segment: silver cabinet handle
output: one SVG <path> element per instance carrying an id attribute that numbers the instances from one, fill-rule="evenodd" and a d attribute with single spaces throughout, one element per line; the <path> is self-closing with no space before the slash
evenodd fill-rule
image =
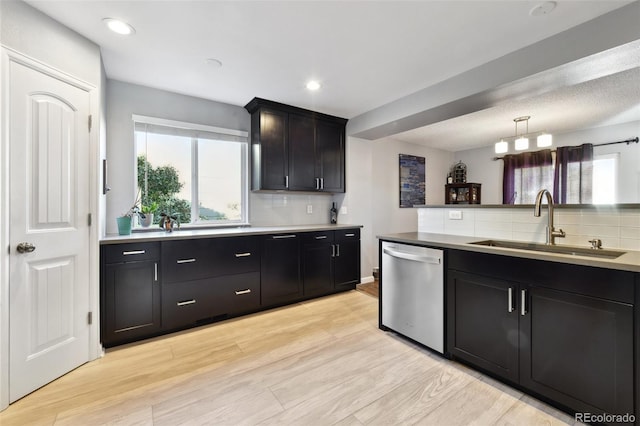
<path id="1" fill-rule="evenodd" d="M 251 289 L 245 289 L 247 290 L 243 290 L 235 291 L 235 294 L 238 295 L 248 294 L 251 293 Z"/>
<path id="2" fill-rule="evenodd" d="M 338 244 L 336 244 L 336 257 L 339 257 L 340 255 L 340 245 Z"/>
<path id="3" fill-rule="evenodd" d="M 320 189 L 320 180 L 319 178 L 315 178 L 315 181 L 316 185 L 315 189 L 318 190 Z"/>
<path id="4" fill-rule="evenodd" d="M 123 251 L 122 254 L 126 256 L 127 255 L 134 255 L 145 254 L 146 251 L 144 250 L 134 250 L 132 251 Z"/>
<path id="5" fill-rule="evenodd" d="M 325 239 L 327 238 L 326 234 L 325 236 L 316 236 L 315 239 L 318 240 Z"/>
<path id="6" fill-rule="evenodd" d="M 508 311 L 509 313 L 513 312 L 514 309 L 513 304 L 513 290 L 510 286 L 508 289 Z"/>
<path id="7" fill-rule="evenodd" d="M 324 178 L 320 178 L 320 189 L 324 189 Z"/>
<path id="8" fill-rule="evenodd" d="M 353 233 L 349 233 L 345 234 L 345 237 L 353 237 L 356 235 Z"/>
<path id="9" fill-rule="evenodd" d="M 236 258 L 247 257 L 251 256 L 251 254 L 250 252 L 247 252 L 243 253 L 236 253 L 235 256 Z"/>
<path id="10" fill-rule="evenodd" d="M 158 282 L 158 266 L 157 262 L 154 262 L 154 281 Z"/>
<path id="11" fill-rule="evenodd" d="M 193 304 L 197 303 L 196 302 L 197 301 L 194 299 L 189 300 L 180 302 L 177 302 L 177 306 L 184 306 Z"/>
<path id="12" fill-rule="evenodd" d="M 297 236 L 294 234 L 291 234 L 287 235 L 280 235 L 272 236 L 272 239 L 281 239 L 294 238 Z"/>
<path id="13" fill-rule="evenodd" d="M 526 290 L 522 289 L 524 290 L 521 290 L 521 316 L 525 316 L 527 312 L 526 309 Z"/>
<path id="14" fill-rule="evenodd" d="M 332 249 L 332 252 L 331 257 L 335 257 L 336 255 L 336 245 L 334 244 L 331 245 Z"/>
<path id="15" fill-rule="evenodd" d="M 189 259 L 179 259 L 175 262 L 177 262 L 177 264 L 191 263 L 196 262 L 196 260 L 195 258 L 191 258 Z"/>
<path id="16" fill-rule="evenodd" d="M 287 174 L 285 177 L 285 188 L 289 188 L 289 177 Z"/>

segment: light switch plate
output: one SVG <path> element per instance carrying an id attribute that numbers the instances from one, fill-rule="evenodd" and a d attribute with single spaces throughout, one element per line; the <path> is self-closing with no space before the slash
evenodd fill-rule
<path id="1" fill-rule="evenodd" d="M 458 210 L 453 210 L 448 212 L 448 216 L 450 220 L 462 220 L 462 211 Z"/>
<path id="2" fill-rule="evenodd" d="M 344 214 L 342 215 L 348 214 L 348 211 L 347 206 L 342 206 L 340 209 L 340 214 Z"/>
<path id="3" fill-rule="evenodd" d="M 309 204 L 308 206 L 307 204 L 307 214 L 312 214 L 313 212 L 313 205 Z"/>

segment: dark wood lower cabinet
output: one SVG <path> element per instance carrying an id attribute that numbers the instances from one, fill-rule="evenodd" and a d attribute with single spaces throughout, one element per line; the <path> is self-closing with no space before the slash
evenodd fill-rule
<path id="1" fill-rule="evenodd" d="M 102 274 L 101 299 L 101 331 L 103 344 L 107 347 L 132 341 L 161 332 L 160 285 L 158 278 L 158 265 L 156 260 L 137 261 L 114 263 L 103 265 Z"/>
<path id="2" fill-rule="evenodd" d="M 270 306 L 287 303 L 302 298 L 302 284 L 300 272 L 300 237 L 296 234 L 284 234 L 282 235 L 271 235 L 264 237 L 262 246 L 261 269 L 261 299 L 263 306 Z"/>
<path id="3" fill-rule="evenodd" d="M 176 240 L 169 239 L 158 242 L 108 244 L 101 247 L 101 339 L 104 346 L 108 347 L 260 310 L 301 300 L 350 289 L 360 280 L 360 250 L 359 228 L 295 234 L 257 235 Z"/>
<path id="4" fill-rule="evenodd" d="M 452 357 L 464 361 L 533 393 L 562 408 L 581 413 L 625 415 L 639 413 L 635 401 L 638 390 L 634 388 L 638 368 L 634 352 L 634 304 L 636 275 L 632 273 L 493 255 L 466 253 L 450 250 L 449 255 L 447 298 L 448 350 Z"/>
<path id="5" fill-rule="evenodd" d="M 513 302 L 514 286 L 509 282 L 461 272 L 451 271 L 448 278 L 448 297 L 450 301 L 450 307 L 455 313 L 449 322 L 449 345 L 451 354 L 460 359 L 470 362 L 487 371 L 513 382 L 517 382 L 519 377 L 519 342 L 518 313 Z"/>
<path id="6" fill-rule="evenodd" d="M 526 311 L 520 318 L 520 327 L 522 331 L 520 363 L 520 384 L 561 404 L 581 412 L 598 412 L 622 414 L 634 412 L 633 359 L 633 305 L 561 291 L 534 287 L 525 287 Z"/>

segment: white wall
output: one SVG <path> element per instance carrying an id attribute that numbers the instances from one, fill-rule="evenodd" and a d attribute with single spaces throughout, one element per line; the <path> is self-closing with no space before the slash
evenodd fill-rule
<path id="1" fill-rule="evenodd" d="M 496 156 L 493 146 L 456 152 L 453 157 L 456 162 L 460 160 L 467 165 L 467 182 L 482 183 L 482 204 L 502 204 L 503 162 L 491 160 Z M 617 203 L 640 203 L 640 144 L 620 144 L 603 147 L 594 147 L 594 155 L 620 152 L 620 157 L 618 183 L 619 182 Z M 554 139 L 554 146 L 560 146 L 579 145 L 585 143 L 591 143 L 596 144 L 628 139 L 634 137 L 640 136 L 640 120 L 627 123 L 587 129 L 561 134 L 556 134 L 550 129 Z M 442 201 L 434 204 L 443 204 Z"/>
<path id="2" fill-rule="evenodd" d="M 442 204 L 444 200 L 444 188 L 447 174 L 453 162 L 453 153 L 399 141 L 389 138 L 384 138 L 372 142 L 372 177 L 371 181 L 372 193 L 372 205 L 371 210 L 373 235 L 417 231 L 417 210 L 413 208 L 399 208 L 399 153 L 426 157 L 426 204 Z M 373 240 L 375 247 L 375 258 L 373 264 L 378 265 L 377 248 L 377 240 Z"/>

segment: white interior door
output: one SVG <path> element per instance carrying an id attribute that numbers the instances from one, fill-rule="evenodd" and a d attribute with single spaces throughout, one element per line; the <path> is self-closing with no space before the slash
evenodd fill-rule
<path id="1" fill-rule="evenodd" d="M 11 403 L 89 360 L 89 245 L 90 239 L 88 217 L 90 211 L 89 188 L 89 138 L 88 119 L 90 107 L 90 94 L 86 91 L 23 64 L 12 61 L 9 66 L 9 126 L 10 176 L 9 333 L 9 398 Z"/>

